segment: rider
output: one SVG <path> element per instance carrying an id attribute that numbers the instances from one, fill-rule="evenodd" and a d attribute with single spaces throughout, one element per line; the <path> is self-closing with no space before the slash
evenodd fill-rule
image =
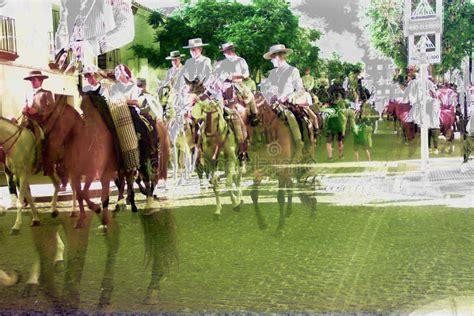
<path id="1" fill-rule="evenodd" d="M 158 103 L 155 97 L 149 93 L 148 93 L 146 89 L 147 85 L 146 79 L 139 78 L 137 79 L 138 95 L 138 106 L 140 110 L 140 115 L 144 117 L 153 128 L 153 140 L 154 144 L 158 144 L 158 133 L 156 127 L 156 120 L 163 121 L 163 109 Z"/>
<path id="2" fill-rule="evenodd" d="M 166 76 L 163 82 L 158 89 L 158 95 L 162 89 L 169 86 L 170 92 L 173 87 L 175 87 L 177 82 L 180 77 L 183 66 L 180 59 L 186 55 L 182 54 L 177 50 L 176 51 L 172 51 L 168 57 L 166 57 L 166 60 L 171 60 L 172 67 L 168 69 Z M 169 97 L 166 104 L 162 104 L 163 108 L 164 115 L 169 118 L 174 116 L 173 98 Z"/>
<path id="3" fill-rule="evenodd" d="M 110 100 L 121 103 L 125 101 L 128 107 L 128 111 L 117 111 L 121 116 L 113 121 L 116 128 L 122 128 L 127 131 L 123 133 L 117 131 L 119 136 L 122 135 L 121 140 L 120 138 L 122 153 L 126 169 L 131 170 L 138 169 L 140 165 L 140 161 L 144 159 L 146 155 L 151 152 L 152 144 L 152 140 L 149 134 L 147 125 L 141 119 L 139 115 L 138 102 L 138 91 L 137 87 L 132 81 L 132 74 L 128 67 L 122 64 L 115 66 L 115 75 L 116 83 L 111 87 Z M 137 152 L 136 150 L 137 140 L 135 137 L 127 137 L 126 134 L 130 132 L 130 127 L 134 129 L 140 139 L 142 147 L 139 152 L 140 156 L 136 156 Z M 121 104 L 116 107 L 121 107 Z"/>
<path id="4" fill-rule="evenodd" d="M 26 119 L 23 123 L 31 130 L 32 130 L 35 136 L 37 148 L 41 148 L 43 150 L 37 150 L 37 167 L 41 166 L 44 159 L 44 174 L 48 176 L 52 176 L 54 172 L 54 162 L 49 160 L 47 156 L 48 151 L 43 129 L 55 106 L 55 100 L 52 92 L 42 88 L 43 81 L 49 77 L 41 73 L 41 71 L 33 70 L 23 79 L 31 82 L 32 90 L 27 93 L 24 107 L 22 112 Z"/>
<path id="5" fill-rule="evenodd" d="M 303 83 L 305 90 L 309 93 L 311 93 L 315 86 L 315 81 L 313 77 L 310 73 L 310 68 L 306 68 L 305 70 L 305 74 L 302 78 Z"/>
<path id="6" fill-rule="evenodd" d="M 192 58 L 186 60 L 185 64 L 182 70 L 179 75 L 178 79 L 175 85 L 175 92 L 180 93 L 187 82 L 185 82 L 185 76 L 188 80 L 193 81 L 197 79 L 201 82 L 203 82 L 205 86 L 208 86 L 211 78 L 212 70 L 211 60 L 207 57 L 202 54 L 203 50 L 203 47 L 210 44 L 203 43 L 201 38 L 197 38 L 188 40 L 188 46 L 182 48 L 189 48 Z"/>
<path id="7" fill-rule="evenodd" d="M 280 117 L 284 117 L 287 121 L 294 141 L 297 153 L 300 154 L 304 145 L 298 123 L 294 115 L 284 104 L 296 98 L 303 96 L 305 92 L 301 78 L 298 69 L 290 65 L 286 61 L 287 55 L 292 53 L 292 49 L 285 48 L 285 45 L 279 44 L 270 47 L 270 51 L 263 55 L 264 59 L 271 60 L 275 68 L 271 70 L 267 78 L 261 83 L 261 90 L 264 96 L 269 103 L 275 103 L 277 100 L 280 104 L 276 109 Z"/>

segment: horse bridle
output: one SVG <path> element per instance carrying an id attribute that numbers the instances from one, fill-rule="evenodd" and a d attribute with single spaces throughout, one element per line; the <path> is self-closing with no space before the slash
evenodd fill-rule
<path id="1" fill-rule="evenodd" d="M 0 146 L 2 147 L 13 138 L 16 136 L 16 137 L 12 143 L 8 148 L 4 149 L 5 155 L 8 155 L 9 151 L 11 150 L 18 140 L 21 135 L 21 134 L 24 129 L 24 127 L 22 126 L 20 127 L 19 127 L 17 131 L 5 140 L 1 142 L 0 141 Z"/>

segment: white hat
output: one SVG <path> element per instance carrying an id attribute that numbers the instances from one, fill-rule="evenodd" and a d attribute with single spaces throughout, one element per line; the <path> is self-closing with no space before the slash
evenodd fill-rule
<path id="1" fill-rule="evenodd" d="M 266 59 L 271 59 L 274 54 L 282 52 L 283 53 L 290 54 L 294 51 L 293 50 L 285 47 L 286 46 L 282 44 L 279 44 L 271 46 L 269 52 L 266 53 L 262 56 Z"/>
<path id="2" fill-rule="evenodd" d="M 191 49 L 192 48 L 196 48 L 205 46 L 210 45 L 206 43 L 206 44 L 203 43 L 201 38 L 194 38 L 196 39 L 192 39 L 188 40 L 188 46 L 184 46 L 183 48 L 187 48 Z"/>

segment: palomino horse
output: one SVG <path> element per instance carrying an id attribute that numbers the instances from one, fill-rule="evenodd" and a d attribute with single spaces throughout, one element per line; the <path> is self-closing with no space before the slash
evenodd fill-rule
<path id="1" fill-rule="evenodd" d="M 0 144 L 4 149 L 6 158 L 5 165 L 8 170 L 15 174 L 20 183 L 18 208 L 16 220 L 11 232 L 18 233 L 22 223 L 21 213 L 23 208 L 23 201 L 25 198 L 31 208 L 32 216 L 31 226 L 39 226 L 40 220 L 29 189 L 29 180 L 34 172 L 36 151 L 35 140 L 32 132 L 24 127 L 21 127 L 0 116 Z"/>
<path id="2" fill-rule="evenodd" d="M 291 164 L 301 163 L 303 161 L 295 161 L 298 157 L 302 157 L 303 153 L 296 153 L 296 149 L 290 129 L 286 122 L 278 117 L 271 106 L 259 92 L 256 97 L 258 107 L 259 119 L 261 123 L 268 142 L 267 152 L 264 156 L 258 157 L 256 153 L 252 159 L 254 166 L 254 182 L 252 186 L 251 195 L 255 210 L 258 224 L 261 229 L 265 229 L 267 225 L 258 203 L 261 178 L 267 172 L 271 175 L 276 174 L 278 179 L 278 191 L 277 198 L 280 213 L 279 222 L 276 231 L 277 236 L 282 235 L 285 225 L 285 217 L 289 217 L 292 213 L 292 203 L 294 186 L 293 179 L 295 175 L 297 182 L 297 189 L 302 189 L 310 184 L 301 181 L 304 175 L 303 167 L 291 168 Z M 302 203 L 310 208 L 310 213 L 313 218 L 316 213 L 317 199 L 311 191 L 304 190 L 299 192 L 299 196 Z M 305 148 L 306 156 L 311 157 L 312 148 Z M 285 190 L 287 194 L 287 206 L 285 212 Z"/>
<path id="3" fill-rule="evenodd" d="M 203 101 L 198 101 L 194 106 L 192 110 L 192 116 L 197 120 L 204 120 L 201 129 L 200 143 L 202 144 L 202 155 L 199 163 L 202 168 L 197 171 L 203 170 L 210 179 L 210 181 L 213 186 L 213 191 L 216 197 L 216 209 L 214 215 L 214 219 L 219 219 L 221 212 L 222 206 L 220 198 L 219 180 L 217 174 L 219 156 L 222 152 L 225 164 L 226 186 L 229 191 L 233 207 L 235 211 L 239 211 L 242 204 L 241 180 L 243 171 L 237 158 L 237 147 L 234 133 L 224 118 L 222 105 L 218 101 L 212 100 L 207 100 Z"/>

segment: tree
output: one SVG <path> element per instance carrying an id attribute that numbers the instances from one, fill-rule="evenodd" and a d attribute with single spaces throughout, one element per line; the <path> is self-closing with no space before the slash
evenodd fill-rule
<path id="1" fill-rule="evenodd" d="M 238 54 L 246 59 L 251 70 L 251 74 L 254 78 L 272 67 L 271 63 L 263 59 L 263 55 L 267 52 L 270 46 L 278 43 L 283 44 L 293 49 L 294 53 L 289 58 L 289 62 L 300 68 L 319 66 L 319 48 L 313 44 L 321 36 L 319 31 L 305 29 L 299 26 L 299 18 L 293 14 L 287 2 L 283 0 L 255 0 L 249 5 L 229 1 L 209 0 L 200 0 L 194 5 L 185 5 L 168 18 L 163 18 L 159 12 L 155 12 L 150 16 L 149 23 L 156 29 L 155 41 L 160 43 L 159 51 L 137 45 L 132 48 L 138 57 L 147 57 L 150 64 L 156 67 L 168 67 L 169 63 L 165 59 L 169 52 L 184 47 L 188 39 L 199 37 L 205 42 L 211 44 L 205 48 L 205 54 L 213 60 L 219 60 L 224 58 L 218 47 L 223 43 L 231 41 L 235 44 Z"/>
<path id="2" fill-rule="evenodd" d="M 368 18 L 368 22 L 366 26 L 370 29 L 371 40 L 374 46 L 385 56 L 393 59 L 394 63 L 403 71 L 407 71 L 408 59 L 407 42 L 403 33 L 403 10 L 404 2 L 397 0 L 372 0 L 368 6 L 366 14 Z M 462 60 L 465 56 L 471 56 L 474 42 L 474 5 L 472 2 L 463 0 L 443 0 L 444 9 L 442 45 L 442 61 L 441 65 L 435 67 L 435 71 L 441 74 L 449 70 L 460 68 Z"/>
<path id="3" fill-rule="evenodd" d="M 362 63 L 358 63 L 352 64 L 354 63 L 345 62 L 341 60 L 341 56 L 334 52 L 331 59 L 325 60 L 322 66 L 323 71 L 327 74 L 329 81 L 334 80 L 338 81 L 341 84 L 345 77 L 351 77 L 351 75 L 357 73 L 361 73 L 364 67 Z"/>

